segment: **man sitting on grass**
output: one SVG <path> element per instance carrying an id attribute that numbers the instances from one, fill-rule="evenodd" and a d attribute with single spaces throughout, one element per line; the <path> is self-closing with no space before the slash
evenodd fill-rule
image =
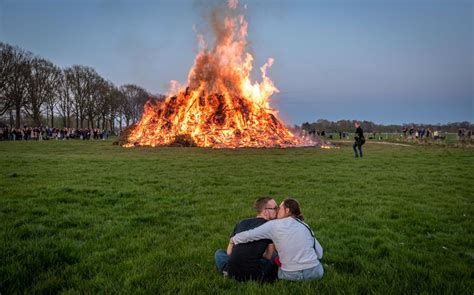
<path id="1" fill-rule="evenodd" d="M 272 241 L 267 239 L 262 240 L 236 245 L 229 243 L 227 251 L 220 249 L 215 252 L 215 260 L 218 271 L 225 276 L 227 275 L 234 278 L 239 281 L 244 281 L 251 280 L 268 282 L 276 279 L 277 267 L 271 260 L 273 253 L 275 249 Z M 258 215 L 254 218 L 250 218 L 242 220 L 236 225 L 230 237 L 232 237 L 238 233 L 255 228 L 263 224 L 269 220 L 275 219 L 277 215 L 278 207 L 274 199 L 270 197 L 261 197 L 255 201 L 255 208 Z"/>

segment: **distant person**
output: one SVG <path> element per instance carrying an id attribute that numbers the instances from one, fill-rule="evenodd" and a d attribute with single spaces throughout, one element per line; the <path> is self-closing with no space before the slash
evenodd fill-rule
<path id="1" fill-rule="evenodd" d="M 463 140 L 464 138 L 464 132 L 465 130 L 461 128 L 459 129 L 458 130 L 458 138 L 459 140 Z"/>
<path id="2" fill-rule="evenodd" d="M 355 122 L 356 131 L 355 132 L 355 138 L 354 136 L 355 141 L 353 145 L 353 149 L 355 154 L 356 159 L 358 156 L 363 157 L 362 146 L 365 143 L 365 139 L 362 128 L 361 129 L 360 124 L 359 122 Z M 359 154 L 358 155 L 357 148 L 359 152 Z"/>
<path id="3" fill-rule="evenodd" d="M 323 255 L 323 250 L 320 244 L 315 237 L 313 232 L 309 226 L 304 222 L 299 203 L 295 199 L 287 198 L 280 204 L 277 219 L 269 221 L 254 229 L 238 233 L 231 239 L 230 243 L 234 243 L 236 247 L 244 243 L 268 239 L 272 239 L 279 254 L 279 260 L 281 265 L 278 271 L 278 279 L 296 281 L 321 279 L 324 273 L 324 269 L 320 260 Z"/>
<path id="4" fill-rule="evenodd" d="M 409 130 L 409 134 L 412 140 L 414 140 L 415 132 L 415 128 L 412 126 Z"/>
<path id="5" fill-rule="evenodd" d="M 215 260 L 218 271 L 222 274 L 234 278 L 239 281 L 246 281 L 251 280 L 265 282 L 276 280 L 277 267 L 271 259 L 274 253 L 275 248 L 271 239 L 263 239 L 258 241 L 235 245 L 229 242 L 227 251 L 220 249 L 215 252 Z M 261 197 L 255 201 L 254 206 L 257 212 L 257 217 L 242 220 L 236 225 L 231 235 L 232 238 L 238 233 L 252 229 L 264 224 L 268 221 L 276 218 L 278 209 L 278 205 L 272 197 Z"/>

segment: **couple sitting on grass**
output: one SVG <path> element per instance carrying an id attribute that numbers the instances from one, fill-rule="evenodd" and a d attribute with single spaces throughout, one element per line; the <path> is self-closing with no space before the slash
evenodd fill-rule
<path id="1" fill-rule="evenodd" d="M 323 250 L 309 226 L 303 222 L 303 216 L 298 202 L 290 198 L 285 199 L 279 206 L 272 197 L 261 197 L 255 201 L 256 217 L 242 220 L 236 225 L 232 234 L 226 251 L 221 249 L 216 251 L 215 260 L 218 271 L 225 276 L 232 277 L 239 281 L 245 281 L 250 280 L 266 282 L 271 282 L 277 278 L 295 281 L 321 279 L 324 273 L 323 266 L 319 260 L 323 255 Z"/>

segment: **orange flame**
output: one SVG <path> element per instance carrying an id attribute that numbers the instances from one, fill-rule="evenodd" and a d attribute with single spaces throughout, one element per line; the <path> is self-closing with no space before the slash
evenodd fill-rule
<path id="1" fill-rule="evenodd" d="M 254 57 L 246 51 L 248 24 L 243 15 L 237 15 L 237 0 L 229 0 L 227 9 L 223 14 L 216 10 L 211 14 L 211 27 L 216 39 L 215 44 L 212 48 L 207 48 L 203 35 L 197 35 L 200 49 L 188 76 L 188 88 L 166 98 L 162 104 L 146 103 L 142 118 L 129 134 L 127 146 L 159 146 L 172 144 L 180 136 L 190 136 L 196 145 L 202 147 L 262 147 L 287 146 L 303 144 L 303 140 L 291 133 L 277 117 L 277 112 L 270 107 L 268 98 L 278 90 L 265 72 L 274 64 L 271 57 L 261 68 L 262 82 L 252 82 L 250 77 Z M 175 93 L 178 87 L 174 81 L 171 86 Z"/>

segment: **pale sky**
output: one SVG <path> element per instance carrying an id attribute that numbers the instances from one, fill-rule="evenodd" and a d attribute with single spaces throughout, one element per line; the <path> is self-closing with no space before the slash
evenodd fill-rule
<path id="1" fill-rule="evenodd" d="M 386 124 L 397 123 L 441 123 L 474 120 L 474 0 L 316 0 L 244 1 L 240 4 L 247 4 L 247 19 L 249 23 L 249 49 L 255 58 L 254 66 L 257 70 L 270 57 L 276 59 L 268 74 L 281 92 L 271 97 L 271 104 L 278 109 L 285 123 L 297 124 L 322 118 L 332 120 L 348 119 L 367 120 Z M 196 35 L 192 28 L 195 24 L 200 31 L 206 27 L 205 16 L 217 1 L 85 0 L 0 0 L 0 40 L 26 49 L 62 67 L 79 64 L 93 67 L 105 78 L 117 85 L 135 83 L 154 93 L 166 93 L 171 79 L 185 82 L 197 51 Z"/>

